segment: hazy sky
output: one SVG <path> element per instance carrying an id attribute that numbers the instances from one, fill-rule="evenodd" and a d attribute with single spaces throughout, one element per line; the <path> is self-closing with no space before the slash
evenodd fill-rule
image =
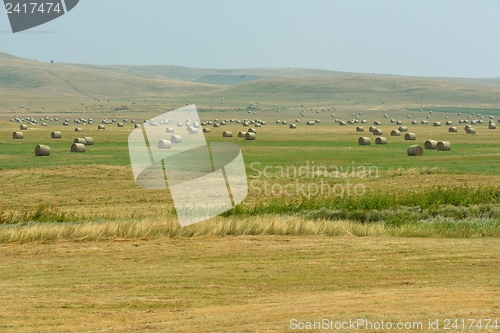
<path id="1" fill-rule="evenodd" d="M 346 1 L 328 0 L 175 0 L 80 0 L 78 6 L 62 17 L 25 33 L 11 34 L 6 12 L 0 12 L 0 51 L 26 58 L 48 61 L 100 64 L 156 64 L 211 68 L 297 67 L 359 72 L 430 76 L 483 77 L 500 77 L 500 0 L 417 0 L 413 1 L 393 0 Z"/>

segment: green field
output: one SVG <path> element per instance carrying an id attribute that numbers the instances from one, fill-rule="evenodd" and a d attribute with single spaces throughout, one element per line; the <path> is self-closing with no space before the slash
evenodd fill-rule
<path id="1" fill-rule="evenodd" d="M 416 78 L 298 69 L 211 70 L 164 66 L 103 66 L 42 63 L 0 54 L 0 250 L 2 257 L 0 328 L 7 332 L 142 332 L 146 330 L 172 332 L 291 332 L 289 320 L 353 319 L 422 321 L 451 318 L 496 318 L 498 311 L 498 238 L 500 234 L 500 129 L 488 129 L 488 120 L 500 121 L 500 88 L 487 80 Z M 201 121 L 229 121 L 218 128 L 208 124 L 207 142 L 234 142 L 242 149 L 249 186 L 248 197 L 235 208 L 207 221 L 180 228 L 169 190 L 146 190 L 135 185 L 128 149 L 128 138 L 134 127 L 130 121 L 118 128 L 117 123 L 127 119 L 140 123 L 191 103 L 197 106 Z M 424 145 L 426 140 L 451 141 L 451 151 L 425 150 L 423 156 L 408 156 L 407 147 L 413 144 Z M 261 120 L 267 123 L 258 128 L 255 142 L 238 138 L 236 133 L 249 129 L 234 120 Z M 90 136 L 96 142 L 83 153 L 69 152 L 74 138 Z M 33 117 L 38 123 L 29 125 L 22 140 L 12 139 L 12 133 L 21 129 L 15 118 Z M 417 137 L 415 141 L 389 135 L 398 121 Z M 387 145 L 375 145 L 376 136 L 368 131 L 376 120 L 388 141 Z M 51 156 L 36 157 L 33 149 L 40 143 L 51 147 Z M 103 119 L 116 119 L 103 130 L 96 129 Z M 371 145 L 358 146 L 359 136 L 370 137 Z M 290 193 L 283 190 L 289 184 L 306 190 Z M 93 118 L 93 124 L 76 124 L 73 120 Z M 476 135 L 465 133 L 464 125 L 474 126 Z M 51 139 L 52 131 L 62 131 L 62 139 Z M 223 131 L 232 131 L 233 138 L 222 138 Z M 447 120 L 459 130 L 450 134 Z M 337 121 L 358 120 L 341 127 Z M 467 331 L 496 331 L 476 327 Z M 113 110 L 126 104 L 129 110 Z M 364 132 L 356 132 L 356 126 L 364 126 Z M 67 117 L 70 126 L 61 125 Z M 432 331 L 424 327 L 415 332 Z"/>

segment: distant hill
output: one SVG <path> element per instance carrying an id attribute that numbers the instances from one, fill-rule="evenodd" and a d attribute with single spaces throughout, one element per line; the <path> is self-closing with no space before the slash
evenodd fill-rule
<path id="1" fill-rule="evenodd" d="M 380 105 L 384 103 L 400 107 L 415 107 L 421 105 L 471 106 L 500 107 L 500 79 L 434 78 L 412 77 L 341 72 L 324 70 L 296 68 L 207 69 L 172 66 L 132 66 L 98 65 L 41 62 L 19 58 L 5 53 L 0 53 L 0 110 L 5 110 L 8 106 L 31 102 L 38 105 L 44 101 L 57 102 L 85 100 L 87 104 L 95 98 L 120 100 L 152 96 L 163 97 L 170 96 L 174 97 L 191 96 L 193 101 L 205 101 L 227 96 L 234 100 L 238 98 L 245 102 L 259 100 L 271 102 L 275 100 L 298 104 L 298 99 L 311 101 L 328 100 L 335 101 L 336 105 L 355 105 L 356 101 L 363 105 Z"/>

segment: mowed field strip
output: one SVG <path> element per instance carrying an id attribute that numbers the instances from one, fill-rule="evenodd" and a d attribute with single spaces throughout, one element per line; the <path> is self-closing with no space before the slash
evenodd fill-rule
<path id="1" fill-rule="evenodd" d="M 238 237 L 207 237 L 188 239 L 158 239 L 153 241 L 63 242 L 48 244 L 0 245 L 2 278 L 0 282 L 0 326 L 3 332 L 181 332 L 291 332 L 289 320 L 320 321 L 326 318 L 336 321 L 363 318 L 373 321 L 394 321 L 424 322 L 424 328 L 414 332 L 431 332 L 426 326 L 429 320 L 452 318 L 498 318 L 500 311 L 499 278 L 499 245 L 497 239 L 443 239 L 375 237 L 333 237 L 242 236 Z M 496 331 L 476 328 L 469 332 Z"/>

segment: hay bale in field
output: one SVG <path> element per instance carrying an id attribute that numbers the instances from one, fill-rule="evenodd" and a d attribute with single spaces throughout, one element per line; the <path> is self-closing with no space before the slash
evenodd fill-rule
<path id="1" fill-rule="evenodd" d="M 62 133 L 59 131 L 55 131 L 51 133 L 51 138 L 54 139 L 61 139 L 62 137 Z"/>
<path id="2" fill-rule="evenodd" d="M 439 141 L 433 140 L 429 140 L 425 141 L 424 145 L 425 149 L 436 149 L 438 142 Z"/>
<path id="3" fill-rule="evenodd" d="M 407 152 L 408 156 L 422 156 L 424 152 L 424 150 L 422 146 L 418 145 L 412 145 L 408 147 Z"/>
<path id="4" fill-rule="evenodd" d="M 373 135 L 382 135 L 383 133 L 383 131 L 379 129 L 374 129 L 373 131 Z"/>
<path id="5" fill-rule="evenodd" d="M 291 129 L 295 129 L 298 127 L 294 124 L 290 124 L 289 127 Z"/>
<path id="6" fill-rule="evenodd" d="M 105 125 L 98 125 L 98 130 L 105 130 Z"/>
<path id="7" fill-rule="evenodd" d="M 245 140 L 255 140 L 256 138 L 256 134 L 251 132 L 249 132 L 245 134 Z"/>
<path id="8" fill-rule="evenodd" d="M 356 132 L 364 132 L 364 127 L 359 126 L 357 127 L 356 128 Z"/>
<path id="9" fill-rule="evenodd" d="M 370 138 L 366 137 L 360 137 L 358 140 L 358 145 L 370 145 L 371 141 L 370 142 Z"/>
<path id="10" fill-rule="evenodd" d="M 423 121 L 422 119 L 421 124 L 428 124 L 428 121 L 424 120 Z"/>
<path id="11" fill-rule="evenodd" d="M 345 126 L 346 124 L 346 122 L 344 121 L 340 121 L 338 122 L 340 126 Z M 315 125 L 313 124 L 315 123 L 311 124 L 311 125 Z"/>
<path id="12" fill-rule="evenodd" d="M 317 119 L 316 118 L 315 123 L 320 123 L 320 121 L 321 120 Z"/>
<path id="13" fill-rule="evenodd" d="M 134 128 L 141 128 L 141 125 L 139 123 L 135 123 Z"/>
<path id="14" fill-rule="evenodd" d="M 287 121 L 282 121 L 282 125 L 287 125 Z"/>
<path id="15" fill-rule="evenodd" d="M 375 132 L 373 131 L 377 129 L 377 128 L 372 126 L 369 127 L 369 132 L 371 133 Z"/>
<path id="16" fill-rule="evenodd" d="M 374 121 L 373 124 L 376 125 L 381 125 L 381 122 L 379 121 Z"/>
<path id="17" fill-rule="evenodd" d="M 256 127 L 260 127 L 263 126 L 259 123 L 256 123 L 255 126 Z"/>
<path id="18" fill-rule="evenodd" d="M 310 125 L 315 125 L 315 122 L 313 121 L 307 121 L 306 125 L 312 126 Z"/>
<path id="19" fill-rule="evenodd" d="M 170 141 L 173 143 L 182 143 L 182 137 L 179 135 L 172 135 Z"/>
<path id="20" fill-rule="evenodd" d="M 84 137 L 83 140 L 84 138 L 86 142 L 85 145 L 94 145 L 94 139 L 91 137 Z"/>
<path id="21" fill-rule="evenodd" d="M 232 138 L 232 132 L 228 131 L 224 131 L 223 133 L 223 137 L 228 138 Z"/>
<path id="22" fill-rule="evenodd" d="M 24 137 L 24 136 L 23 132 L 13 132 L 12 137 L 14 139 L 23 139 Z"/>
<path id="23" fill-rule="evenodd" d="M 377 137 L 375 141 L 376 144 L 387 144 L 387 139 L 384 137 Z"/>
<path id="24" fill-rule="evenodd" d="M 408 131 L 408 127 L 406 126 L 400 126 L 398 129 L 399 132 L 406 132 Z"/>
<path id="25" fill-rule="evenodd" d="M 396 125 L 402 125 L 402 122 L 400 121 L 396 121 Z"/>
<path id="26" fill-rule="evenodd" d="M 253 128 L 249 128 L 248 131 L 249 133 L 253 133 L 256 134 L 257 133 L 255 129 Z"/>
<path id="27" fill-rule="evenodd" d="M 466 134 L 476 134 L 476 129 L 472 127 L 468 127 L 470 128 L 466 129 Z"/>
<path id="28" fill-rule="evenodd" d="M 85 138 L 75 138 L 74 141 L 74 143 L 80 143 L 86 145 L 86 143 L 87 143 Z"/>
<path id="29" fill-rule="evenodd" d="M 27 130 L 28 128 L 28 126 L 24 124 L 21 124 L 20 126 L 20 130 Z"/>
<path id="30" fill-rule="evenodd" d="M 448 132 L 453 133 L 458 132 L 457 127 L 449 127 Z"/>
<path id="31" fill-rule="evenodd" d="M 414 125 L 416 125 L 418 122 L 415 120 L 413 120 L 412 123 Z"/>
<path id="32" fill-rule="evenodd" d="M 177 127 L 182 127 L 185 125 L 181 122 L 178 122 L 177 125 Z"/>
<path id="33" fill-rule="evenodd" d="M 198 134 L 198 129 L 192 126 L 189 126 L 187 129 L 190 135 L 191 134 L 193 135 Z"/>
<path id="34" fill-rule="evenodd" d="M 241 131 L 239 132 L 238 133 L 238 138 L 245 138 L 245 135 L 248 133 L 246 132 Z"/>
<path id="35" fill-rule="evenodd" d="M 61 124 L 65 127 L 68 127 L 69 125 L 69 123 L 67 122 L 63 122 L 63 124 Z"/>
<path id="36" fill-rule="evenodd" d="M 117 123 L 117 127 L 124 127 L 124 123 Z"/>
<path id="37" fill-rule="evenodd" d="M 435 127 L 440 127 L 441 125 L 441 123 L 439 122 L 434 122 L 433 125 Z"/>
<path id="38" fill-rule="evenodd" d="M 172 145 L 171 141 L 163 139 L 158 141 L 157 146 L 158 149 L 171 149 Z"/>
<path id="39" fill-rule="evenodd" d="M 210 129 L 208 128 L 203 128 L 203 133 L 210 133 Z"/>
<path id="40" fill-rule="evenodd" d="M 75 128 L 75 132 L 81 132 L 84 130 L 81 128 Z"/>
<path id="41" fill-rule="evenodd" d="M 446 121 L 446 125 L 449 126 L 453 125 L 453 122 L 451 121 Z"/>
<path id="42" fill-rule="evenodd" d="M 86 146 L 84 144 L 80 143 L 73 143 L 71 147 L 71 152 L 76 153 L 80 153 L 85 152 L 86 148 Z"/>
<path id="43" fill-rule="evenodd" d="M 451 149 L 451 143 L 448 141 L 442 141 L 438 142 L 436 147 L 438 151 L 450 151 Z"/>
<path id="44" fill-rule="evenodd" d="M 35 156 L 49 156 L 51 152 L 50 147 L 45 145 L 37 145 L 34 150 Z"/>
<path id="45" fill-rule="evenodd" d="M 404 140 L 416 140 L 416 134 L 414 133 L 406 133 L 404 138 L 406 139 Z"/>
<path id="46" fill-rule="evenodd" d="M 213 126 L 215 128 L 217 128 L 221 126 L 217 123 L 214 123 Z"/>
<path id="47" fill-rule="evenodd" d="M 398 130 L 392 130 L 390 135 L 393 136 L 401 136 L 401 132 Z"/>
<path id="48" fill-rule="evenodd" d="M 166 133 L 174 133 L 175 131 L 175 129 L 171 127 L 167 127 L 166 129 Z"/>
<path id="49" fill-rule="evenodd" d="M 491 129 L 496 129 L 496 123 L 493 122 L 489 123 L 489 124 L 488 128 Z"/>

